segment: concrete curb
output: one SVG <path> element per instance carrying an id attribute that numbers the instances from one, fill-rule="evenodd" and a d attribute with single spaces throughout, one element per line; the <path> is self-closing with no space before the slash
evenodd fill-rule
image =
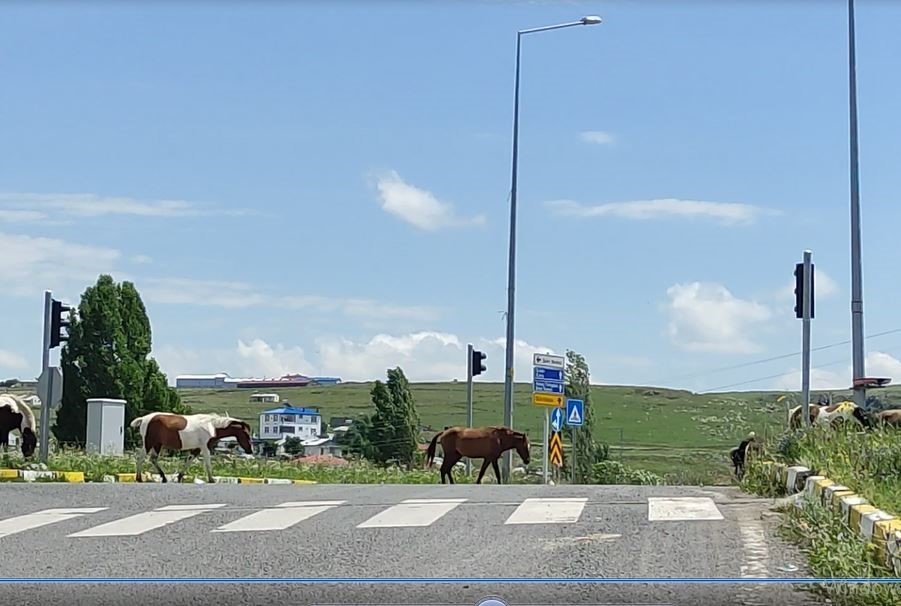
<path id="1" fill-rule="evenodd" d="M 296 480 L 281 478 L 262 478 L 227 476 L 213 476 L 214 483 L 221 484 L 244 484 L 293 485 L 306 485 L 317 484 L 317 482 L 309 480 Z M 103 482 L 110 483 L 136 483 L 136 473 L 120 473 L 103 475 Z M 207 483 L 205 479 L 189 475 L 185 475 L 182 483 Z M 144 473 L 145 482 L 152 482 L 161 483 L 161 478 L 157 475 Z M 169 482 L 177 483 L 177 474 L 166 474 Z"/>
<path id="2" fill-rule="evenodd" d="M 771 468 L 771 477 L 782 482 L 788 495 L 802 494 L 806 498 L 820 503 L 837 514 L 848 527 L 860 537 L 873 545 L 883 562 L 897 575 L 901 576 L 901 520 L 894 515 L 878 509 L 852 490 L 822 475 L 816 475 L 814 471 L 804 466 L 790 466 L 780 463 L 766 462 Z M 804 499 L 798 499 L 795 504 L 799 508 L 804 506 Z"/>
<path id="3" fill-rule="evenodd" d="M 18 481 L 33 482 L 42 480 L 46 482 L 81 483 L 86 483 L 84 472 L 75 471 L 22 470 L 18 469 L 0 469 L 0 482 L 11 482 Z M 317 484 L 317 481 L 305 480 L 296 480 L 280 478 L 263 478 L 220 476 L 214 476 L 214 483 L 237 484 L 305 485 Z M 103 475 L 103 483 L 135 483 L 136 473 L 120 473 L 111 475 Z M 161 482 L 160 477 L 146 473 L 144 481 Z M 178 474 L 167 474 L 167 479 L 175 484 Z M 195 476 L 185 476 L 184 482 L 195 483 Z M 197 483 L 206 483 L 203 479 L 197 478 Z"/>
<path id="4" fill-rule="evenodd" d="M 58 471 L 36 470 L 4 469 L 0 469 L 0 482 L 18 481 L 33 482 L 41 480 L 54 482 L 77 483 L 85 483 L 85 477 L 83 472 L 77 471 Z"/>

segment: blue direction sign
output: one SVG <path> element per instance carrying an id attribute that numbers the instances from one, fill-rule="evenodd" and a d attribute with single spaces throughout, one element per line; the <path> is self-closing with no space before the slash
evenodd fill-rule
<path id="1" fill-rule="evenodd" d="M 567 399 L 566 404 L 566 425 L 570 427 L 581 427 L 584 423 L 584 404 L 583 400 L 575 399 Z"/>
<path id="2" fill-rule="evenodd" d="M 558 382 L 543 380 L 536 380 L 533 383 L 533 391 L 538 392 L 558 394 L 564 394 L 564 385 L 562 382 Z"/>
<path id="3" fill-rule="evenodd" d="M 557 369 L 537 366 L 533 368 L 533 381 L 544 381 L 563 382 L 563 369 Z"/>
<path id="4" fill-rule="evenodd" d="M 551 414 L 551 427 L 554 432 L 558 432 L 562 429 L 563 423 L 563 408 L 553 408 Z"/>

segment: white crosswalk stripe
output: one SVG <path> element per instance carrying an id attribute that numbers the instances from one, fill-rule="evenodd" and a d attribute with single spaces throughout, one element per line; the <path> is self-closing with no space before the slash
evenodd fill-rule
<path id="1" fill-rule="evenodd" d="M 238 518 L 201 531 L 217 533 L 241 532 L 248 533 L 287 530 L 305 523 L 317 524 L 312 519 L 338 509 L 348 512 L 360 512 L 361 508 L 373 505 L 340 500 L 290 501 L 263 507 L 253 507 L 251 512 L 247 507 L 231 508 L 224 504 L 169 505 L 115 519 L 68 534 L 73 528 L 50 531 L 76 539 L 92 537 L 135 537 L 214 511 L 242 514 Z M 382 505 L 380 511 L 354 526 L 362 531 L 381 528 L 429 527 L 450 514 L 469 499 L 463 498 L 405 499 L 399 503 Z M 569 524 L 584 522 L 584 511 L 590 499 L 583 497 L 528 498 L 518 503 L 516 508 L 502 523 L 507 526 Z M 713 499 L 706 497 L 649 497 L 647 501 L 647 522 L 654 523 L 689 521 L 721 521 L 725 519 Z M 46 509 L 0 520 L 0 538 L 106 511 L 108 507 Z M 473 503 L 471 507 L 489 507 L 489 504 Z M 500 519 L 495 519 L 490 524 L 500 524 Z"/>
<path id="2" fill-rule="evenodd" d="M 505 521 L 505 525 L 560 523 L 574 523 L 578 521 L 587 502 L 587 498 L 528 498 L 518 506 L 516 510 Z"/>
<path id="3" fill-rule="evenodd" d="M 273 508 L 264 509 L 238 519 L 217 528 L 212 532 L 245 532 L 279 530 L 283 530 L 310 518 L 318 514 L 343 504 L 345 501 L 310 501 L 308 502 L 289 502 L 283 503 Z"/>
<path id="4" fill-rule="evenodd" d="M 0 520 L 0 538 L 48 525 L 80 517 L 86 514 L 96 513 L 108 509 L 105 507 L 98 507 L 94 508 L 71 508 L 49 509 L 5 519 Z"/>
<path id="5" fill-rule="evenodd" d="M 112 536 L 131 536 L 140 535 L 149 531 L 225 506 L 225 504 L 203 504 L 199 505 L 171 505 L 119 519 L 74 533 L 66 536 L 74 538 Z"/>
<path id="6" fill-rule="evenodd" d="M 357 528 L 393 527 L 416 527 L 429 526 L 467 500 L 466 499 L 408 499 L 381 512 L 358 525 Z"/>
<path id="7" fill-rule="evenodd" d="M 723 516 L 712 499 L 708 497 L 648 497 L 648 520 L 652 522 L 659 521 L 689 521 L 693 520 L 704 521 L 724 520 Z"/>

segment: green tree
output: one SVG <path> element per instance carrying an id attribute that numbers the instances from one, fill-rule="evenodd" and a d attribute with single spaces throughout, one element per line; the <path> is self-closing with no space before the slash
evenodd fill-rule
<path id="1" fill-rule="evenodd" d="M 398 367 L 387 371 L 387 388 L 390 394 L 392 405 L 392 410 L 394 417 L 392 421 L 393 433 L 392 454 L 395 461 L 409 467 L 414 463 L 420 430 L 420 418 L 417 412 L 409 383 L 402 369 Z"/>
<path id="2" fill-rule="evenodd" d="M 121 398 L 127 401 L 125 419 L 126 426 L 137 416 L 153 411 L 191 412 L 181 402 L 177 392 L 171 388 L 155 360 L 150 357 L 152 340 L 150 322 L 139 293 L 131 282 L 116 283 L 111 276 L 103 274 L 96 283 L 85 290 L 69 327 L 69 339 L 62 348 L 61 366 L 64 377 L 62 401 L 52 431 L 60 443 L 83 444 L 86 436 L 87 399 L 97 397 Z M 127 443 L 133 444 L 135 432 L 129 431 Z"/>
<path id="3" fill-rule="evenodd" d="M 302 444 L 302 440 L 298 437 L 287 437 L 283 446 L 285 454 L 296 455 L 302 455 L 304 452 L 304 448 Z"/>
<path id="4" fill-rule="evenodd" d="M 609 453 L 608 446 L 597 441 L 594 436 L 594 418 L 591 397 L 590 372 L 588 365 L 583 356 L 571 350 L 566 351 L 566 373 L 565 394 L 567 398 L 581 399 L 584 403 L 584 411 L 583 426 L 575 430 L 575 443 L 572 448 L 576 458 L 575 478 L 570 477 L 572 473 L 572 462 L 564 462 L 562 473 L 574 483 L 588 481 L 591 476 L 593 466 L 597 463 L 607 460 Z"/>

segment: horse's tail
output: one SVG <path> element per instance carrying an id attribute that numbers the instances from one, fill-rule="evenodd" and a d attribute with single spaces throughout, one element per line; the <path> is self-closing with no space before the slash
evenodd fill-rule
<path id="1" fill-rule="evenodd" d="M 439 438 L 445 433 L 443 431 L 436 434 L 432 439 L 427 449 L 426 469 L 432 465 L 436 454 L 437 444 Z"/>
<path id="2" fill-rule="evenodd" d="M 140 416 L 135 418 L 129 425 L 132 429 L 138 429 L 140 426 L 146 415 L 142 416 Z"/>

